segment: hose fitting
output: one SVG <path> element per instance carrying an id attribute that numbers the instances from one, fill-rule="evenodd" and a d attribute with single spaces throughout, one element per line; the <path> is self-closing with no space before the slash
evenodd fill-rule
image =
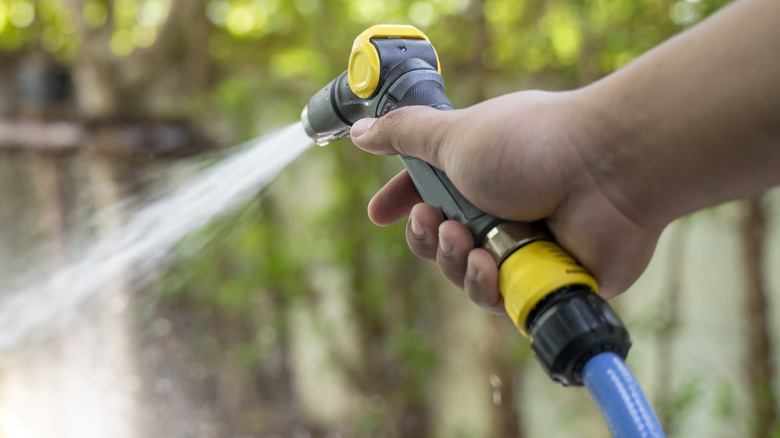
<path id="1" fill-rule="evenodd" d="M 583 284 L 563 288 L 547 296 L 536 305 L 527 319 L 527 328 L 533 341 L 531 346 L 537 358 L 552 379 L 566 386 L 583 386 L 582 370 L 586 363 L 597 354 L 604 352 L 611 352 L 625 359 L 631 344 L 628 332 L 607 302 Z"/>

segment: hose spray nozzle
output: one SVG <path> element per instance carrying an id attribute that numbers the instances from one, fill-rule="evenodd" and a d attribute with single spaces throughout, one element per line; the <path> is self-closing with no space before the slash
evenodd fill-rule
<path id="1" fill-rule="evenodd" d="M 432 100 L 437 103 L 433 106 L 442 109 L 453 109 L 444 93 L 444 85 L 440 73 L 437 54 L 427 37 L 416 28 L 406 25 L 378 25 L 370 28 L 359 35 L 354 42 L 349 60 L 348 69 L 314 95 L 302 112 L 302 123 L 308 135 L 320 145 L 348 136 L 350 127 L 358 120 L 368 117 L 378 117 L 401 106 L 418 105 L 428 105 Z M 424 94 L 415 94 L 422 89 Z"/>
<path id="2" fill-rule="evenodd" d="M 499 285 L 508 314 L 521 332 L 532 339 L 532 345 L 537 357 L 553 379 L 567 385 L 581 385 L 584 362 L 601 351 L 612 351 L 624 358 L 630 346 L 628 333 L 607 303 L 596 294 L 598 286 L 592 276 L 557 245 L 543 222 L 523 223 L 504 220 L 482 211 L 461 195 L 443 171 L 418 158 L 402 155 L 403 161 L 424 202 L 441 209 L 448 219 L 461 222 L 471 231 L 475 245 L 489 250 L 499 267 L 500 277 Z M 370 28 L 359 35 L 354 42 L 347 70 L 314 95 L 302 112 L 302 123 L 308 135 L 320 145 L 348 136 L 351 125 L 365 117 L 380 117 L 399 107 L 423 105 L 442 110 L 453 110 L 445 92 L 437 53 L 426 36 L 414 27 L 399 25 L 379 25 Z"/>

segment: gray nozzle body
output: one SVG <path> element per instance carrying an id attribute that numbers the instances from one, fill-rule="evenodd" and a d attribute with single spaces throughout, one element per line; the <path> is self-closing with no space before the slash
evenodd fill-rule
<path id="1" fill-rule="evenodd" d="M 360 98 L 352 92 L 347 81 L 347 72 L 343 73 L 313 96 L 302 113 L 302 121 L 308 135 L 320 145 L 348 136 L 351 125 L 362 118 L 371 117 L 380 117 L 400 107 L 419 105 L 429 106 L 441 110 L 453 110 L 452 106 L 445 93 L 443 80 L 436 67 L 436 55 L 429 43 L 424 40 L 390 39 L 373 41 L 382 58 L 382 72 L 377 90 L 370 98 Z M 409 156 L 400 156 L 423 200 L 427 203 L 441 209 L 447 219 L 459 221 L 469 228 L 474 238 L 475 246 L 482 246 L 489 231 L 504 220 L 483 212 L 461 195 L 444 172 L 417 158 Z"/>
<path id="2" fill-rule="evenodd" d="M 358 120 L 368 117 L 377 117 L 370 112 L 370 102 L 355 95 L 351 90 L 347 82 L 347 73 L 346 71 L 339 76 L 315 94 L 304 109 L 301 116 L 303 125 L 307 133 L 316 143 L 321 145 L 346 137 L 352 124 Z"/>
<path id="3" fill-rule="evenodd" d="M 425 40 L 394 38 L 372 40 L 381 58 L 381 72 L 378 86 L 374 94 L 368 98 L 360 98 L 352 92 L 348 82 L 348 71 L 344 72 L 314 95 L 302 112 L 301 119 L 307 134 L 320 145 L 348 136 L 351 125 L 362 118 L 371 117 L 379 117 L 400 106 L 417 105 L 426 105 L 436 107 L 440 104 L 446 105 L 442 109 L 453 109 L 443 91 L 443 80 L 438 72 L 436 54 L 429 42 Z M 433 95 L 425 93 L 429 88 L 427 84 L 417 85 L 418 82 L 427 82 L 432 81 L 439 83 L 440 92 Z M 423 90 L 423 94 L 412 93 L 413 100 L 405 96 L 412 86 L 416 87 L 415 91 Z M 412 71 L 418 73 L 409 76 Z"/>

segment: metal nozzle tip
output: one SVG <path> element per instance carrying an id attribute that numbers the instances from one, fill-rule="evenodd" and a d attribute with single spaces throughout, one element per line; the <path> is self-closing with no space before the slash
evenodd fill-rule
<path id="1" fill-rule="evenodd" d="M 339 122 L 341 126 L 338 126 L 334 129 L 323 132 L 318 132 L 312 127 L 309 116 L 309 105 L 306 105 L 301 114 L 301 122 L 306 133 L 317 145 L 324 146 L 331 142 L 348 136 L 350 131 L 350 126 Z"/>
<path id="2" fill-rule="evenodd" d="M 309 120 L 308 111 L 308 104 L 303 109 L 301 115 L 301 121 L 304 129 L 307 135 L 311 138 L 316 141 L 317 139 L 317 134 L 312 128 Z"/>

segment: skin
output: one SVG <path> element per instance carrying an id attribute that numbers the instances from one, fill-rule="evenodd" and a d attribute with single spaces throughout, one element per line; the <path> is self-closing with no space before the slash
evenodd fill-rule
<path id="1" fill-rule="evenodd" d="M 623 293 L 646 268 L 661 231 L 675 219 L 701 209 L 780 185 L 780 25 L 780 3 L 776 0 L 738 0 L 696 26 L 663 43 L 620 70 L 584 88 L 563 92 L 525 91 L 502 96 L 462 110 L 442 112 L 425 107 L 400 108 L 379 119 L 363 119 L 352 126 L 351 139 L 361 149 L 380 155 L 406 154 L 416 156 L 445 171 L 464 196 L 486 212 L 507 219 L 522 221 L 546 220 L 557 241 L 598 279 L 605 299 Z M 386 226 L 409 216 L 406 241 L 417 256 L 436 261 L 442 273 L 477 304 L 490 311 L 504 313 L 503 302 L 497 287 L 498 269 L 485 250 L 473 247 L 471 235 L 461 223 L 446 221 L 439 210 L 423 203 L 405 170 L 385 185 L 372 199 L 367 210 L 372 222 Z"/>

